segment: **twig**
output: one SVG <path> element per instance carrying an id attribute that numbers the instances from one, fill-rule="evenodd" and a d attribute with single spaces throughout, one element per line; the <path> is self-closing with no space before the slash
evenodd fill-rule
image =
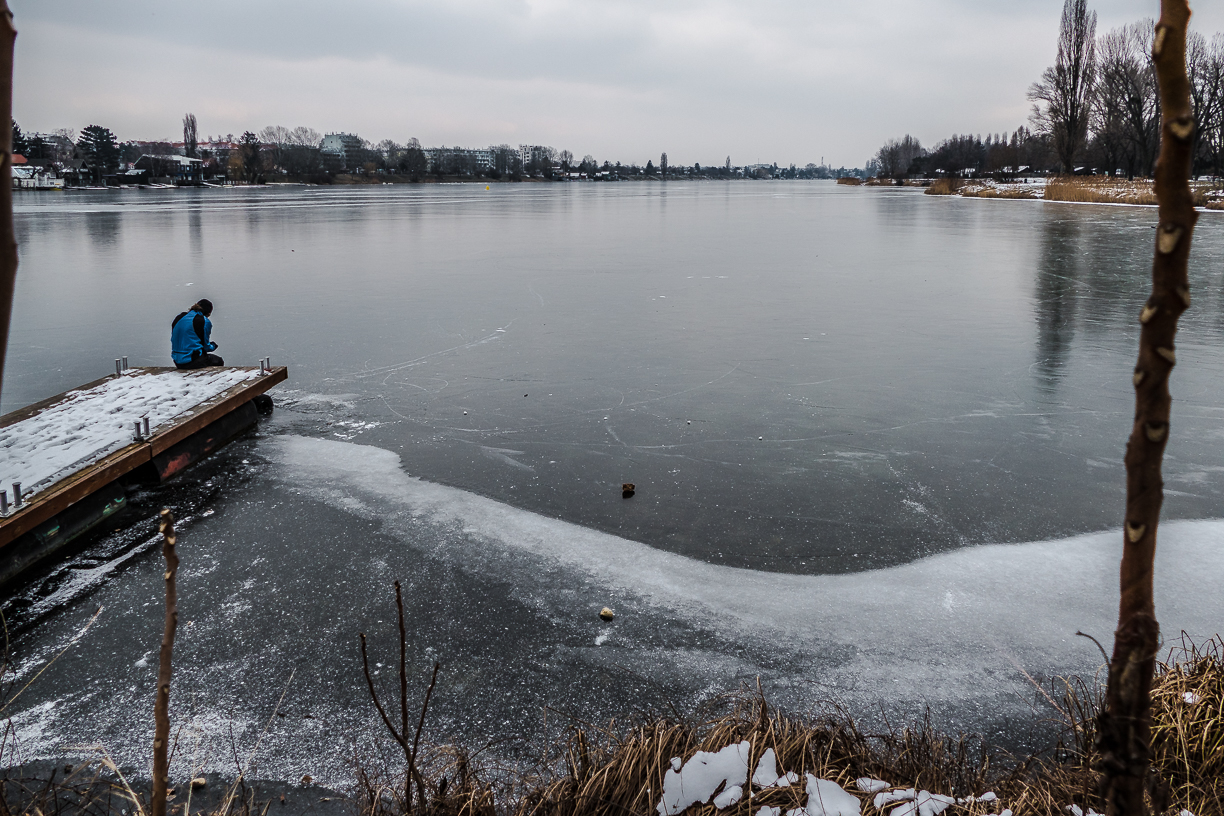
<path id="1" fill-rule="evenodd" d="M 103 607 L 99 606 L 93 615 L 83 628 L 69 641 L 59 653 L 42 667 L 22 688 L 0 707 L 0 715 L 3 715 L 10 705 L 52 665 L 88 631 L 103 611 Z"/>
<path id="2" fill-rule="evenodd" d="M 431 680 L 425 696 L 413 742 L 408 744 L 407 646 L 406 628 L 404 620 L 401 583 L 394 581 L 398 617 L 400 698 L 401 708 L 400 715 L 401 727 L 397 731 L 378 696 L 370 672 L 366 637 L 364 633 L 359 633 L 363 671 L 372 700 L 388 731 L 403 751 L 406 764 L 404 792 L 406 810 L 411 811 L 413 798 L 412 787 L 415 782 L 423 811 L 428 808 L 428 789 L 417 767 L 417 759 L 420 740 L 425 720 L 440 668 L 440 663 L 435 663 Z"/>
<path id="3" fill-rule="evenodd" d="M 1109 664 L 1109 656 L 1103 646 L 1098 639 L 1091 635 L 1078 630 L 1074 633 L 1078 636 L 1086 638 L 1092 641 L 1097 646 L 1101 653 L 1105 662 Z"/>
<path id="4" fill-rule="evenodd" d="M 1195 129 L 1185 57 L 1190 9 L 1187 0 L 1161 0 L 1161 15 L 1154 31 L 1152 58 L 1159 87 L 1162 120 L 1160 153 L 1154 172 L 1159 219 L 1152 268 L 1152 293 L 1142 309 L 1138 359 L 1133 378 L 1136 395 L 1135 417 L 1126 452 L 1127 492 L 1118 625 L 1110 667 L 1106 703 L 1098 722 L 1097 743 L 1108 816 L 1143 816 L 1147 810 L 1144 793 L 1150 770 L 1150 692 L 1160 638 L 1152 591 L 1157 529 L 1163 500 L 1162 459 L 1168 439 L 1171 402 L 1167 381 L 1176 361 L 1174 341 L 1180 315 L 1189 307 L 1188 256 L 1197 216 L 1189 183 Z M 1152 789 L 1153 804 L 1161 811 L 1159 791 Z"/>
<path id="5" fill-rule="evenodd" d="M 166 564 L 164 576 L 165 588 L 165 616 L 163 637 L 159 655 L 158 683 L 155 704 L 155 729 L 153 775 L 150 808 L 151 816 L 165 816 L 168 781 L 168 745 L 170 726 L 168 708 L 172 667 L 172 652 L 178 617 L 177 602 L 176 577 L 179 560 L 175 549 L 176 539 L 173 516 L 169 508 L 163 508 L 160 512 L 160 531 L 163 541 L 163 554 Z"/>
<path id="6" fill-rule="evenodd" d="M 417 781 L 418 793 L 423 808 L 427 806 L 425 785 L 417 770 L 417 761 L 419 744 L 426 716 L 432 695 L 434 691 L 440 666 L 440 662 L 435 662 L 431 680 L 425 696 L 412 747 L 409 766 Z M 406 697 L 405 699 L 405 712 L 406 710 Z"/>
<path id="7" fill-rule="evenodd" d="M 245 775 L 264 737 L 268 732 L 277 715 L 294 678 L 296 673 L 296 667 L 291 672 L 282 693 L 267 722 L 255 741 L 245 763 L 238 767 L 238 776 L 228 792 L 220 813 L 226 813 L 231 805 L 238 785 L 242 785 L 245 792 Z M 231 742 L 234 746 L 235 760 L 237 765 L 237 750 L 231 734 Z"/>

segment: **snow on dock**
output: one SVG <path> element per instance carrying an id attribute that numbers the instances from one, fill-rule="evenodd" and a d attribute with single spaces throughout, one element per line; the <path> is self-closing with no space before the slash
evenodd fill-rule
<path id="1" fill-rule="evenodd" d="M 65 393 L 62 399 L 30 416 L 0 429 L 0 490 L 11 493 L 13 482 L 21 485 L 23 500 L 28 500 L 67 475 L 95 462 L 135 441 L 135 424 L 147 416 L 151 435 L 173 423 L 175 418 L 240 383 L 260 377 L 258 368 L 215 368 L 190 371 L 167 369 L 134 369 L 94 386 Z"/>

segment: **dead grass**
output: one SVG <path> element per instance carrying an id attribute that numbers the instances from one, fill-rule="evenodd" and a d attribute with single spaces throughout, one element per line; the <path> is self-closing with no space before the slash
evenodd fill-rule
<path id="1" fill-rule="evenodd" d="M 1153 205 L 1157 203 L 1152 181 L 1145 179 L 1128 180 L 1115 177 L 1095 176 L 1063 176 L 1050 179 L 1045 186 L 1044 199 L 1054 201 L 1098 203 L 1115 203 Z"/>
<path id="2" fill-rule="evenodd" d="M 694 722 L 662 717 L 617 730 L 576 729 L 563 751 L 560 771 L 544 784 L 529 789 L 504 809 L 516 816 L 617 816 L 654 814 L 671 757 L 689 758 L 698 750 L 715 750 L 746 739 L 752 744 L 750 768 L 768 748 L 774 748 L 780 770 L 832 779 L 855 794 L 854 779 L 868 775 L 901 788 L 912 787 L 967 799 L 950 810 L 947 816 L 983 816 L 1009 808 L 1018 816 L 1034 814 L 1066 815 L 1069 804 L 1104 812 L 1095 767 L 1095 723 L 1104 697 L 1100 680 L 1056 680 L 1044 695 L 1064 729 L 1062 738 L 1044 755 L 1017 758 L 989 748 L 976 739 L 943 735 L 928 719 L 915 725 L 878 734 L 865 733 L 844 711 L 803 718 L 773 710 L 758 692 L 732 696 Z M 1217 637 L 1201 648 L 1184 640 L 1159 668 L 1153 694 L 1153 766 L 1170 788 L 1172 813 L 1187 809 L 1198 816 L 1224 816 L 1224 644 Z M 732 807 L 719 811 L 711 803 L 692 807 L 685 816 L 754 816 L 763 805 L 797 809 L 805 804 L 804 785 L 754 792 Z M 993 790 L 1000 800 L 984 804 L 967 798 Z M 867 796 L 860 796 L 865 816 L 880 814 Z"/>
<path id="3" fill-rule="evenodd" d="M 1199 816 L 1224 813 L 1224 641 L 1218 636 L 1199 648 L 1185 642 L 1170 660 L 1158 667 L 1158 682 L 1153 690 L 1153 762 L 1170 785 L 1173 801 Z"/>
<path id="4" fill-rule="evenodd" d="M 480 760 L 482 753 L 422 744 L 413 761 L 427 789 L 414 795 L 406 783 L 402 751 L 364 757 L 355 764 L 352 803 L 357 816 L 654 816 L 672 757 L 689 758 L 698 750 L 714 751 L 743 740 L 751 742 L 750 768 L 769 747 L 775 751 L 779 769 L 833 780 L 860 797 L 863 816 L 891 816 L 892 803 L 879 810 L 853 783 L 863 775 L 888 781 L 893 787 L 922 789 L 962 799 L 943 816 L 984 816 L 1011 809 L 1016 816 L 1066 816 L 1069 804 L 1104 812 L 1094 765 L 1095 722 L 1102 702 L 1102 678 L 1056 680 L 1043 693 L 1051 716 L 1063 724 L 1063 737 L 1044 754 L 1018 758 L 989 747 L 976 738 L 942 734 L 928 718 L 907 727 L 868 733 L 842 710 L 805 716 L 782 712 L 770 706 L 758 689 L 723 697 L 691 718 L 673 714 L 605 728 L 578 726 L 532 770 L 497 768 Z M 1224 641 L 1217 637 L 1199 647 L 1183 638 L 1159 667 L 1153 691 L 1153 766 L 1171 791 L 1169 816 L 1185 808 L 1197 816 L 1224 816 Z M 103 816 L 144 813 L 141 801 L 106 758 L 57 778 L 21 780 L 10 773 L 0 780 L 0 816 L 75 813 Z M 761 807 L 802 808 L 807 800 L 803 783 L 791 787 L 751 791 L 733 806 L 718 811 L 711 803 L 691 807 L 684 816 L 755 816 Z M 243 791 L 242 795 L 225 797 L 223 806 L 197 811 L 202 816 L 269 816 L 268 806 Z M 991 790 L 999 801 L 983 802 L 971 799 Z"/>
<path id="5" fill-rule="evenodd" d="M 1049 180 L 1045 188 L 1044 199 L 1056 201 L 1153 205 L 1157 203 L 1152 181 L 1148 179 L 1129 180 L 1116 177 L 1094 176 L 1064 176 Z M 1191 182 L 1195 206 L 1211 209 L 1224 209 L 1224 202 L 1218 197 L 1220 184 L 1213 182 Z"/>
<path id="6" fill-rule="evenodd" d="M 857 186 L 863 184 L 863 180 L 856 177 L 841 177 L 837 179 L 837 184 L 844 185 Z"/>
<path id="7" fill-rule="evenodd" d="M 964 197 L 992 198 L 1001 199 L 1026 199 L 1035 200 L 1042 197 L 1039 188 L 1032 185 L 983 183 L 985 184 L 967 185 L 961 189 L 960 194 Z"/>
<path id="8" fill-rule="evenodd" d="M 961 179 L 953 177 L 943 177 L 935 179 L 924 191 L 924 194 L 931 195 L 953 195 L 959 192 L 962 186 Z"/>

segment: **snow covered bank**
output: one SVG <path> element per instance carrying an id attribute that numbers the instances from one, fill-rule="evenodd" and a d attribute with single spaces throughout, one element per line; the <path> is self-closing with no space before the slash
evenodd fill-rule
<path id="1" fill-rule="evenodd" d="M 259 376 L 258 371 L 244 368 L 224 368 L 193 371 L 131 372 L 90 389 L 69 392 L 64 400 L 24 420 L 0 429 L 0 490 L 10 491 L 14 482 L 21 483 L 24 497 L 33 495 L 82 466 L 97 461 L 132 442 L 134 423 L 147 415 L 153 433 L 184 412 L 242 382 Z"/>
<path id="2" fill-rule="evenodd" d="M 470 570 L 500 570 L 537 604 L 548 608 L 577 574 L 600 602 L 638 603 L 671 617 L 677 615 L 729 638 L 759 643 L 796 656 L 796 671 L 821 654 L 820 669 L 806 681 L 832 696 L 871 703 L 882 698 L 920 702 L 972 701 L 1021 708 L 1034 691 L 1023 673 L 1092 672 L 1101 661 L 1095 646 L 1074 634 L 1079 629 L 1107 640 L 1115 623 L 1120 532 L 1109 531 L 1054 541 L 969 547 L 894 568 L 844 575 L 793 575 L 718 566 L 519 509 L 457 489 L 422 481 L 405 474 L 397 454 L 379 448 L 287 435 L 267 446 L 282 479 L 345 512 L 378 519 L 409 546 L 432 540 L 436 555 Z M 1217 588 L 1224 579 L 1224 520 L 1168 523 L 1161 527 L 1156 593 L 1163 631 L 1203 637 L 1216 633 L 1224 616 L 1224 598 Z M 437 525 L 442 534 L 422 536 L 421 524 Z"/>

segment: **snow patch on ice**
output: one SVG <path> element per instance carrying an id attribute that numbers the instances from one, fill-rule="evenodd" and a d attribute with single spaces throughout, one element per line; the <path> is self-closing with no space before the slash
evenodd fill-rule
<path id="1" fill-rule="evenodd" d="M 589 581 L 607 594 L 625 595 L 672 618 L 683 617 L 730 638 L 764 639 L 799 653 L 818 648 L 838 656 L 838 661 L 820 669 L 822 688 L 875 700 L 885 688 L 895 701 L 958 702 L 968 698 L 1008 705 L 1031 690 L 1016 664 L 1030 671 L 1061 673 L 1092 670 L 1098 657 L 1074 632 L 1112 632 L 1116 622 L 1116 532 L 1112 530 L 1051 541 L 966 547 L 890 568 L 849 574 L 811 575 L 759 571 L 712 564 L 517 508 L 471 493 L 408 476 L 397 453 L 379 448 L 286 434 L 267 441 L 271 475 L 324 502 L 372 517 L 411 546 L 422 523 L 462 532 L 463 539 L 448 536 L 448 551 L 438 553 L 460 565 L 485 563 L 479 553 L 497 553 L 506 569 L 522 563 L 522 590 L 545 602 L 555 595 L 556 572 L 539 568 L 547 564 L 572 573 L 559 579 Z M 1212 520 L 1162 523 L 1155 591 L 1166 629 L 1202 638 L 1214 635 L 1224 614 L 1224 571 L 1224 521 Z"/>

